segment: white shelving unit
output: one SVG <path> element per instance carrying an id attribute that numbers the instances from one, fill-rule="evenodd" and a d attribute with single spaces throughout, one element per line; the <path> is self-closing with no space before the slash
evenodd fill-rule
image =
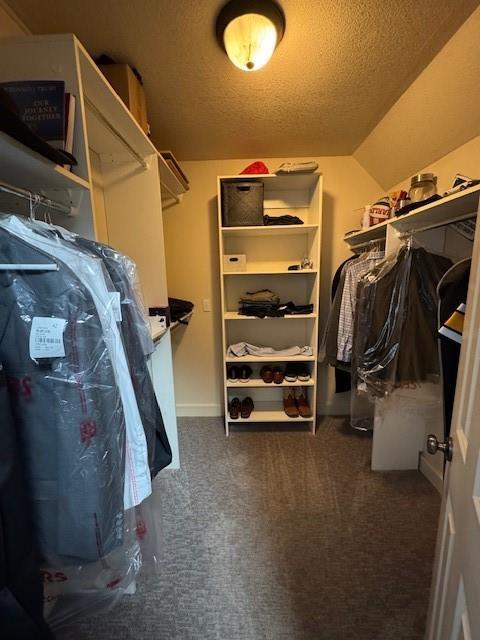
<path id="1" fill-rule="evenodd" d="M 246 254 L 246 271 L 225 271 L 221 268 L 222 331 L 225 416 L 225 429 L 228 436 L 234 423 L 307 423 L 315 434 L 318 331 L 320 259 L 322 210 L 322 175 L 310 174 L 280 176 L 267 174 L 250 176 L 222 176 L 218 178 L 218 214 L 220 265 L 223 265 L 223 256 L 227 254 Z M 245 179 L 262 181 L 264 185 L 264 212 L 272 216 L 290 213 L 304 220 L 302 225 L 243 226 L 227 227 L 222 225 L 221 197 L 221 185 L 223 181 L 244 181 Z M 239 299 L 244 292 L 270 288 L 285 302 L 292 301 L 297 304 L 314 304 L 313 314 L 259 319 L 238 314 Z M 265 358 L 252 356 L 234 357 L 227 355 L 228 345 L 243 341 L 279 349 L 291 346 L 312 346 L 313 356 L 276 356 Z M 293 362 L 304 363 L 311 370 L 311 379 L 305 383 L 299 382 L 289 383 L 285 381 L 280 385 L 264 383 L 259 374 L 262 365 L 284 366 Z M 306 387 L 313 418 L 288 418 L 283 409 L 283 394 L 285 387 Z M 249 419 L 230 420 L 228 411 L 229 401 L 234 397 L 244 398 L 248 395 L 253 399 L 255 407 Z M 240 367 L 245 364 L 250 365 L 254 372 L 248 382 L 229 382 L 227 374 L 228 366 L 235 365 Z M 289 271 L 288 266 L 300 263 L 306 255 L 313 261 L 313 269 Z"/>
<path id="2" fill-rule="evenodd" d="M 375 405 L 375 411 L 372 458 L 372 470 L 416 469 L 420 458 L 420 468 L 436 487 L 441 487 L 443 474 L 441 457 L 433 458 L 423 453 L 427 433 L 435 433 L 440 441 L 444 440 L 443 429 L 441 391 L 438 385 L 423 384 L 420 389 L 395 391 Z M 471 253 L 472 244 L 457 233 L 449 225 L 477 216 L 480 198 L 480 184 L 418 208 L 403 216 L 396 217 L 368 229 L 344 236 L 344 240 L 352 249 L 366 245 L 372 240 L 385 239 L 386 254 L 394 252 L 399 246 L 401 235 L 411 233 L 427 249 L 451 258 L 455 262 Z"/>
<path id="3" fill-rule="evenodd" d="M 343 239 L 352 249 L 374 240 L 383 239 L 387 241 L 397 238 L 400 233 L 429 231 L 449 224 L 467 219 L 477 214 L 477 210 L 480 194 L 480 185 L 477 185 L 418 208 L 403 216 L 395 217 L 367 229 L 346 235 Z"/>
<path id="4" fill-rule="evenodd" d="M 137 264 L 146 306 L 166 307 L 168 303 L 162 220 L 162 187 L 173 175 L 151 142 L 75 36 L 69 35 L 30 36 L 2 40 L 0 44 L 0 81 L 39 80 L 64 80 L 66 91 L 77 97 L 73 153 L 79 163 L 70 171 L 53 163 L 0 132 L 0 180 L 14 186 L 41 193 L 55 201 L 72 206 L 72 215 L 52 214 L 53 221 L 86 237 L 110 244 L 131 257 Z M 154 385 L 173 452 L 172 468 L 178 468 L 179 461 L 170 330 L 165 331 L 152 321 L 151 328 L 156 347 L 150 365 Z M 170 186 L 173 193 L 176 187 L 171 181 Z"/>

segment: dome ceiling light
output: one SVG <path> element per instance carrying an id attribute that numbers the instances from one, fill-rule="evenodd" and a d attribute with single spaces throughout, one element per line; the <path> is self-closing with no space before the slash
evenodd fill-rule
<path id="1" fill-rule="evenodd" d="M 280 6 L 272 0 L 230 0 L 221 10 L 217 18 L 216 27 L 217 38 L 233 64 L 244 71 L 255 71 L 261 68 L 270 60 L 276 47 L 283 37 L 285 29 L 285 16 Z"/>

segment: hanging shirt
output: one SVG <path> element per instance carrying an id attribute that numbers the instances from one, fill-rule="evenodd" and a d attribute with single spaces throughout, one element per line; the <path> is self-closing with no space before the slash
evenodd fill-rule
<path id="1" fill-rule="evenodd" d="M 377 263 L 383 259 L 385 255 L 384 251 L 375 250 L 347 264 L 345 270 L 345 278 L 341 302 L 339 317 L 337 341 L 337 360 L 341 362 L 350 363 L 352 358 L 352 352 L 354 321 L 354 316 L 356 301 L 357 286 L 360 279 L 372 269 Z"/>

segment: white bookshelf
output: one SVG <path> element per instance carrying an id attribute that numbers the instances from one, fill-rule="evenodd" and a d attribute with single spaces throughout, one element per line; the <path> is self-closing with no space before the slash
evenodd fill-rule
<path id="1" fill-rule="evenodd" d="M 318 330 L 320 261 L 322 209 L 322 176 L 318 174 L 286 175 L 267 174 L 250 176 L 219 176 L 218 181 L 218 211 L 222 329 L 225 429 L 227 437 L 234 423 L 305 423 L 315 434 L 316 418 Z M 273 216 L 287 214 L 296 215 L 303 221 L 303 225 L 222 226 L 221 186 L 223 180 L 262 180 L 264 187 L 264 213 Z M 238 311 L 240 298 L 243 292 L 269 288 L 279 296 L 282 302 L 292 301 L 296 304 L 314 304 L 313 313 L 264 319 L 240 315 Z M 290 346 L 311 346 L 313 356 L 278 356 L 262 357 L 248 356 L 238 357 L 227 355 L 228 345 L 243 341 L 280 350 Z M 264 383 L 259 373 L 262 366 L 267 365 L 286 367 L 289 362 L 306 364 L 312 376 L 308 382 L 284 382 L 280 385 Z M 283 394 L 285 387 L 305 387 L 313 418 L 288 418 L 283 409 Z M 228 411 L 229 401 L 236 396 L 243 400 L 247 395 L 253 399 L 255 407 L 249 419 L 230 420 Z M 233 365 L 240 367 L 245 364 L 250 365 L 254 372 L 248 382 L 230 382 L 226 370 Z M 246 271 L 224 271 L 223 256 L 228 254 L 246 254 Z M 288 271 L 288 266 L 300 263 L 305 256 L 313 261 L 313 269 Z"/>
<path id="2" fill-rule="evenodd" d="M 76 97 L 73 153 L 79 163 L 71 171 L 57 165 L 0 132 L 0 180 L 15 186 L 43 194 L 55 201 L 71 205 L 73 215 L 52 214 L 52 221 L 86 237 L 110 244 L 132 258 L 137 265 L 146 306 L 168 306 L 168 301 L 162 220 L 162 184 L 167 183 L 172 193 L 178 188 L 166 163 L 158 159 L 160 154 L 100 71 L 88 53 L 75 36 L 59 34 L 2 39 L 0 43 L 0 81 L 41 80 L 64 80 L 66 91 Z M 164 330 L 151 318 L 151 332 L 157 347 L 149 365 L 173 454 L 172 468 L 179 468 L 179 461 L 170 330 Z"/>

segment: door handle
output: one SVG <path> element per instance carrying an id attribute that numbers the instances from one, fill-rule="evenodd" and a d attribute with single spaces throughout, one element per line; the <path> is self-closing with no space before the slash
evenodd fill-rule
<path id="1" fill-rule="evenodd" d="M 444 454 L 446 460 L 450 462 L 452 460 L 453 452 L 453 440 L 450 436 L 445 442 L 439 442 L 436 436 L 430 433 L 427 438 L 427 450 L 429 454 L 433 455 L 440 451 Z"/>

